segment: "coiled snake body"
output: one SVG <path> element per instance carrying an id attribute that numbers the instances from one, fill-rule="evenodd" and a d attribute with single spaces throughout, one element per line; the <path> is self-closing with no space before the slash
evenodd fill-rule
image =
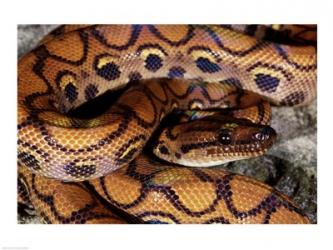
<path id="1" fill-rule="evenodd" d="M 114 214 L 114 210 L 138 222 L 168 223 L 308 223 L 307 217 L 286 197 L 264 184 L 246 177 L 230 173 L 219 168 L 193 168 L 217 165 L 230 161 L 261 155 L 273 144 L 276 135 L 274 130 L 268 126 L 270 118 L 269 102 L 278 105 L 304 105 L 316 96 L 316 52 L 313 46 L 299 46 L 285 45 L 266 41 L 240 33 L 224 26 L 178 25 L 102 25 L 98 26 L 61 26 L 42 40 L 38 47 L 20 59 L 18 67 L 18 127 L 19 201 L 27 204 L 31 203 L 47 223 L 123 223 L 122 219 Z M 97 97 L 105 97 L 109 91 L 126 87 L 126 91 L 108 108 L 94 107 L 100 110 L 92 117 L 78 115 L 74 112 Z M 171 114 L 192 109 L 187 116 L 188 123 L 180 120 L 163 129 L 157 126 Z M 157 160 L 151 155 L 152 150 L 159 158 L 167 161 Z M 145 144 L 148 152 L 141 153 Z M 187 166 L 177 166 L 166 161 Z M 208 110 L 207 114 L 198 110 Z"/>

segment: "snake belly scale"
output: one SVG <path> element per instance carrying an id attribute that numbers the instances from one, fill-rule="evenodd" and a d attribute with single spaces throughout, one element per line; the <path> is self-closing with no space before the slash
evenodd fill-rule
<path id="1" fill-rule="evenodd" d="M 123 216 L 146 223 L 309 223 L 308 219 L 290 199 L 264 184 L 244 176 L 233 174 L 219 168 L 204 168 L 227 162 L 261 155 L 271 147 L 276 137 L 275 131 L 268 126 L 270 118 L 270 104 L 291 106 L 308 104 L 316 95 L 316 48 L 310 45 L 289 45 L 271 42 L 247 35 L 225 26 L 217 25 L 88 25 L 61 26 L 45 37 L 35 49 L 21 58 L 18 64 L 18 164 L 19 202 L 34 206 L 41 217 L 48 223 L 124 223 Z M 117 91 L 124 88 L 125 92 L 104 112 L 91 118 L 71 116 L 72 111 L 112 90 Z M 202 109 L 212 113 L 202 118 L 176 124 L 164 129 L 153 143 L 151 138 L 163 120 L 176 112 L 191 110 L 199 117 Z M 142 152 L 145 145 L 160 158 Z"/>

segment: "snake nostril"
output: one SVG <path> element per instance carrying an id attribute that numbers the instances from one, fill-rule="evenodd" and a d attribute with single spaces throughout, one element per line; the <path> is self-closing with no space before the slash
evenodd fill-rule
<path id="1" fill-rule="evenodd" d="M 275 135 L 275 130 L 270 127 L 266 127 L 262 128 L 259 132 L 257 132 L 253 135 L 255 139 L 259 141 L 263 141 L 267 140 Z"/>
<path id="2" fill-rule="evenodd" d="M 254 138 L 259 141 L 264 141 L 266 136 L 265 134 L 261 132 L 258 132 L 254 134 Z"/>

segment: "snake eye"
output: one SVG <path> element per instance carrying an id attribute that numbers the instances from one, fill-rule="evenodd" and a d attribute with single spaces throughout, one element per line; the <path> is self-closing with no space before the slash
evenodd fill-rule
<path id="1" fill-rule="evenodd" d="M 232 140 L 231 137 L 230 131 L 226 129 L 222 129 L 219 133 L 219 135 L 218 139 L 221 144 L 226 145 L 230 144 Z"/>

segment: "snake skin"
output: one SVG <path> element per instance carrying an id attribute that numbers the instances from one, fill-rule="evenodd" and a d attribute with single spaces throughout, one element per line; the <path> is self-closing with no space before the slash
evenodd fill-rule
<path id="1" fill-rule="evenodd" d="M 209 118 L 192 122 L 200 128 L 178 126 L 164 130 L 158 140 L 151 147 L 160 158 L 173 162 L 193 166 L 212 166 L 208 161 L 221 162 L 247 158 L 262 154 L 271 146 L 275 138 L 275 131 L 269 127 L 270 111 L 268 101 L 277 105 L 303 105 L 311 101 L 316 95 L 316 50 L 314 46 L 302 45 L 297 46 L 270 42 L 243 34 L 236 27 L 188 25 L 109 25 L 94 26 L 77 25 L 59 27 L 42 40 L 37 48 L 20 59 L 18 67 L 18 129 L 19 201 L 26 204 L 32 204 L 40 215 L 49 223 L 124 223 L 119 213 L 147 223 L 309 223 L 307 219 L 291 200 L 266 185 L 243 176 L 232 174 L 217 168 L 209 169 L 176 167 L 140 153 L 163 118 L 176 110 L 226 109 L 220 118 Z M 117 98 L 113 106 L 101 114 L 91 118 L 68 115 L 84 104 L 110 90 L 115 90 L 126 87 L 126 93 Z M 186 146 L 185 140 L 175 140 L 177 144 L 162 144 L 167 140 L 172 142 L 175 131 L 192 130 L 187 136 L 219 121 L 224 121 L 222 137 L 221 130 L 214 128 L 218 133 L 201 132 Z M 242 130 L 245 117 L 247 127 Z M 62 181 L 75 181 L 79 183 L 68 183 Z"/>

